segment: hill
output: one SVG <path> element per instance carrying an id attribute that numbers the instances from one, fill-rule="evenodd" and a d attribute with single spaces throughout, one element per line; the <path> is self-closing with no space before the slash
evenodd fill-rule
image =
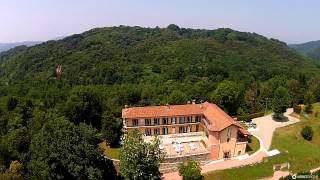
<path id="1" fill-rule="evenodd" d="M 66 92 L 75 87 L 81 85 L 99 86 L 105 88 L 103 91 L 108 94 L 108 103 L 120 111 L 119 107 L 125 104 L 136 105 L 141 105 L 175 103 L 184 103 L 190 99 L 205 100 L 213 100 L 210 95 L 220 82 L 227 80 L 238 83 L 240 94 L 240 113 L 251 111 L 257 111 L 257 109 L 249 110 L 248 105 L 244 102 L 246 93 L 255 86 L 255 91 L 260 91 L 261 84 L 277 77 L 281 79 L 279 86 L 286 86 L 285 81 L 293 79 L 301 83 L 301 88 L 306 88 L 306 81 L 319 71 L 315 63 L 298 54 L 284 43 L 274 39 L 270 39 L 254 33 L 248 33 L 227 29 L 206 30 L 181 28 L 175 25 L 170 25 L 166 28 L 149 28 L 120 26 L 116 27 L 97 28 L 80 34 L 76 34 L 57 41 L 49 41 L 30 47 L 18 47 L 0 55 L 0 81 L 3 94 L 35 98 L 41 102 L 48 101 L 49 91 L 54 98 L 61 91 Z M 62 79 L 56 79 L 55 70 L 59 64 L 62 68 Z M 265 98 L 265 93 L 260 100 L 260 109 L 264 108 Z M 61 94 L 60 100 L 53 100 L 55 105 L 66 97 Z M 303 96 L 300 91 L 299 99 Z M 64 89 L 58 91 L 57 87 Z"/>
<path id="2" fill-rule="evenodd" d="M 307 56 L 314 59 L 319 60 L 320 60 L 320 40 L 316 41 L 313 41 L 305 43 L 299 44 L 294 44 L 290 45 L 290 47 Z"/>
<path id="3" fill-rule="evenodd" d="M 31 46 L 41 43 L 39 42 L 29 41 L 24 41 L 26 42 L 9 43 L 0 43 L 0 53 L 4 51 L 6 51 L 15 47 L 20 46 Z"/>

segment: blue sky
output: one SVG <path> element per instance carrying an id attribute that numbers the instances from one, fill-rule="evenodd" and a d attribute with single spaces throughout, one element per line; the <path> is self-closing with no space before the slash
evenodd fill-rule
<path id="1" fill-rule="evenodd" d="M 251 32 L 255 32 L 265 36 L 279 39 L 288 43 L 297 43 L 315 40 L 320 40 L 320 25 L 319 21 L 320 13 L 320 0 L 314 0 L 219 0 L 221 1 L 213 0 L 0 0 L 0 42 L 35 41 L 43 41 L 62 36 L 70 35 L 76 33 L 80 33 L 95 27 L 115 26 L 122 25 L 153 27 L 158 26 L 165 27 L 169 24 L 173 23 L 183 27 L 214 29 L 222 27 L 227 27 L 241 31 Z"/>

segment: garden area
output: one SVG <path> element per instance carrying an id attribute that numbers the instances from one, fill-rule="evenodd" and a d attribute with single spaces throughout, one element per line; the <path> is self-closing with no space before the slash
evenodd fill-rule
<path id="1" fill-rule="evenodd" d="M 205 175 L 205 179 L 235 179 L 235 177 L 240 180 L 243 179 L 257 179 L 262 178 L 269 177 L 273 175 L 273 165 L 281 163 L 290 162 L 290 171 L 296 173 L 298 172 L 309 171 L 309 170 L 320 166 L 320 117 L 316 115 L 320 114 L 320 103 L 314 103 L 313 106 L 313 112 L 309 114 L 308 119 L 302 116 L 301 121 L 295 124 L 281 128 L 277 129 L 274 134 L 271 149 L 277 149 L 282 153 L 278 155 L 273 157 L 267 158 L 261 163 L 256 165 L 218 171 L 211 172 Z M 312 140 L 309 141 L 304 139 L 301 134 L 301 130 L 306 126 L 310 126 L 313 130 L 313 135 Z"/>
<path id="2" fill-rule="evenodd" d="M 120 154 L 120 150 L 121 148 L 119 147 L 115 148 L 111 148 L 108 146 L 107 145 L 105 141 L 101 143 L 100 142 L 99 146 L 101 150 L 102 150 L 104 155 L 111 159 L 119 159 Z"/>

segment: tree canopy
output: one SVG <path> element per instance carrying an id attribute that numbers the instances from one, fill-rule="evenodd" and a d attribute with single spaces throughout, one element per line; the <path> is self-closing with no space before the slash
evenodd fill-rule
<path id="1" fill-rule="evenodd" d="M 160 164 L 163 160 L 164 156 L 163 152 L 159 149 L 160 142 L 158 138 L 156 138 L 150 143 L 145 143 L 142 137 L 142 134 L 137 131 L 133 131 L 128 133 L 124 138 L 124 144 L 120 152 L 120 174 L 126 179 L 132 179 L 136 180 L 140 179 L 145 180 L 153 179 L 154 180 L 158 179 L 159 180 L 161 179 L 159 170 Z"/>

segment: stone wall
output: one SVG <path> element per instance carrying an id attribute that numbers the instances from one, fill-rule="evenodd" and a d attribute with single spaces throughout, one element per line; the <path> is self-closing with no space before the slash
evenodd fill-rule
<path id="1" fill-rule="evenodd" d="M 163 173 L 167 173 L 171 172 L 178 171 L 178 167 L 181 162 L 185 162 L 191 160 L 192 160 L 196 161 L 200 163 L 200 165 L 203 165 L 209 162 L 210 162 L 209 157 L 209 153 L 204 153 L 202 154 L 187 156 L 171 158 L 166 158 L 162 164 L 161 162 L 160 168 L 160 172 Z M 115 168 L 118 173 L 119 173 L 119 163 L 120 161 L 116 159 L 109 159 L 112 161 Z"/>
<path id="2" fill-rule="evenodd" d="M 178 170 L 178 167 L 181 162 L 185 162 L 191 160 L 197 161 L 198 162 L 202 165 L 203 165 L 209 162 L 209 153 L 205 153 L 196 155 L 188 156 L 179 157 L 171 158 L 166 158 L 162 164 L 161 162 L 160 168 L 160 172 L 162 173 L 166 173 L 173 172 Z"/>

